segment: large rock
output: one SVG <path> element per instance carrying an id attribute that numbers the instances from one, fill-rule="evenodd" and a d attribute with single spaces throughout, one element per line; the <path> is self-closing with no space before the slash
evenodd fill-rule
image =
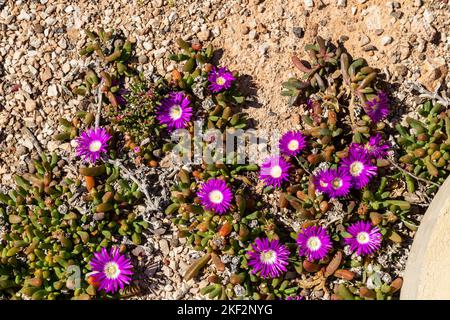
<path id="1" fill-rule="evenodd" d="M 445 58 L 428 58 L 424 63 L 421 69 L 421 77 L 417 80 L 428 90 L 434 92 L 438 85 L 442 83 L 447 74 L 448 70 L 446 64 Z"/>

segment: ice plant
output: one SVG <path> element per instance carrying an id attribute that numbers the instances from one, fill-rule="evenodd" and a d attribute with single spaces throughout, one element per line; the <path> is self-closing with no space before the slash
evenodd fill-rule
<path id="1" fill-rule="evenodd" d="M 336 198 L 346 196 L 348 195 L 351 187 L 351 183 L 352 177 L 345 168 L 340 168 L 338 169 L 329 169 L 330 174 L 332 178 L 330 182 L 329 187 L 325 192 L 332 198 Z"/>
<path id="2" fill-rule="evenodd" d="M 360 189 L 364 188 L 377 173 L 377 167 L 372 164 L 370 159 L 367 153 L 361 150 L 355 150 L 355 149 L 350 152 L 348 156 L 342 160 L 342 168 L 346 170 L 351 175 L 352 179 L 352 184 L 356 189 Z"/>
<path id="3" fill-rule="evenodd" d="M 261 239 L 257 238 L 252 246 L 252 250 L 246 252 L 249 256 L 248 266 L 253 267 L 252 273 L 255 274 L 259 272 L 261 277 L 266 278 L 268 277 L 275 278 L 281 275 L 281 273 L 287 271 L 286 267 L 288 263 L 289 252 L 288 248 L 277 240 L 270 240 L 266 238 Z"/>
<path id="4" fill-rule="evenodd" d="M 347 232 L 352 236 L 349 238 L 345 238 L 345 243 L 350 245 L 350 251 L 356 251 L 356 254 L 360 256 L 365 255 L 371 254 L 380 248 L 382 239 L 382 236 L 380 232 L 378 227 L 374 227 L 368 222 L 363 221 L 359 221 L 347 227 Z"/>
<path id="5" fill-rule="evenodd" d="M 179 129 L 187 127 L 192 115 L 192 109 L 190 106 L 190 101 L 188 97 L 182 92 L 171 92 L 168 98 L 162 99 L 161 104 L 157 109 L 156 113 L 158 119 L 161 124 L 166 124 L 169 130 Z"/>
<path id="6" fill-rule="evenodd" d="M 353 150 L 359 150 L 367 152 L 368 156 L 376 159 L 385 158 L 387 155 L 390 147 L 389 143 L 383 141 L 382 135 L 380 133 L 376 133 L 374 136 L 370 137 L 369 141 L 365 144 L 352 143 L 350 147 L 350 152 Z"/>
<path id="7" fill-rule="evenodd" d="M 295 131 L 289 131 L 282 136 L 279 142 L 279 147 L 282 153 L 288 156 L 295 156 L 301 152 L 306 146 L 306 140 L 302 133 Z"/>
<path id="8" fill-rule="evenodd" d="M 315 173 L 313 180 L 316 190 L 323 193 L 328 193 L 330 188 L 330 184 L 333 179 L 335 175 L 333 169 L 323 169 Z"/>
<path id="9" fill-rule="evenodd" d="M 114 293 L 120 289 L 124 289 L 124 285 L 131 283 L 132 267 L 130 260 L 124 256 L 120 254 L 118 248 L 112 248 L 109 253 L 104 247 L 100 252 L 94 253 L 94 257 L 90 260 L 90 266 L 94 272 L 92 275 L 94 282 L 99 283 L 99 290 L 103 289 L 108 293 Z"/>
<path id="10" fill-rule="evenodd" d="M 78 156 L 82 157 L 84 161 L 94 164 L 107 152 L 107 148 L 108 142 L 111 138 L 105 128 L 98 128 L 96 129 L 89 129 L 82 133 L 76 140 L 77 146 L 76 151 Z"/>
<path id="11" fill-rule="evenodd" d="M 218 179 L 211 179 L 201 185 L 197 194 L 200 199 L 201 203 L 206 209 L 214 211 L 220 214 L 222 214 L 226 212 L 230 206 L 233 195 L 231 191 L 227 185 L 225 181 Z"/>
<path id="12" fill-rule="evenodd" d="M 268 186 L 279 187 L 281 186 L 282 182 L 289 180 L 289 174 L 288 172 L 290 168 L 290 164 L 288 163 L 279 156 L 272 156 L 267 159 L 261 166 L 260 174 L 259 178 Z"/>
<path id="13" fill-rule="evenodd" d="M 208 80 L 210 83 L 209 87 L 208 87 L 212 92 L 217 93 L 230 88 L 234 80 L 236 80 L 232 73 L 226 67 L 222 67 L 218 69 L 214 66 L 210 72 L 209 72 L 208 76 Z"/>
<path id="14" fill-rule="evenodd" d="M 299 256 L 306 256 L 310 260 L 320 260 L 324 258 L 328 254 L 332 247 L 331 241 L 326 229 L 320 226 L 308 226 L 310 227 L 303 228 L 297 237 L 297 244 L 299 248 Z"/>
<path id="15" fill-rule="evenodd" d="M 381 91 L 380 91 L 376 97 L 371 100 L 369 100 L 365 103 L 364 108 L 367 114 L 371 119 L 375 123 L 380 121 L 386 118 L 389 113 L 389 100 L 387 94 Z"/>

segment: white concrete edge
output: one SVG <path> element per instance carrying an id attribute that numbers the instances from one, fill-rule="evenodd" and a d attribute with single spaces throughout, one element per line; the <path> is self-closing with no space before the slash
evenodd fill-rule
<path id="1" fill-rule="evenodd" d="M 418 230 L 414 238 L 411 250 L 407 262 L 404 274 L 404 280 L 400 296 L 400 300 L 414 300 L 430 298 L 430 296 L 424 297 L 421 291 L 424 285 L 424 281 L 429 281 L 427 274 L 433 271 L 426 268 L 429 257 L 427 253 L 433 244 L 431 242 L 439 220 L 450 207 L 450 177 L 448 177 L 437 193 L 422 219 Z M 437 259 L 436 265 L 438 263 L 439 257 L 432 257 Z M 438 296 L 432 298 L 443 299 Z M 450 282 L 448 285 L 450 291 Z M 442 254 L 446 254 L 444 251 Z M 449 230 L 450 233 L 450 225 Z"/>

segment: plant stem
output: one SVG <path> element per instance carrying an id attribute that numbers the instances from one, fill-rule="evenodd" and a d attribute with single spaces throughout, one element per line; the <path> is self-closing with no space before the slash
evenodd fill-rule
<path id="1" fill-rule="evenodd" d="M 95 129 L 99 129 L 98 128 L 100 124 L 101 114 L 101 110 L 103 99 L 103 94 L 101 90 L 101 89 L 103 82 L 103 78 L 98 85 L 97 100 L 97 110 L 95 118 Z"/>

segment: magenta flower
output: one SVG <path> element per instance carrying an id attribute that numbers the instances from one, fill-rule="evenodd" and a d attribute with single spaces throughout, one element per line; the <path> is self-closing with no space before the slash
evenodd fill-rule
<path id="1" fill-rule="evenodd" d="M 232 73 L 225 67 L 222 67 L 218 69 L 214 66 L 210 72 L 209 72 L 208 76 L 208 80 L 210 83 L 209 87 L 208 87 L 211 91 L 216 93 L 230 88 L 234 80 L 236 80 Z"/>
<path id="2" fill-rule="evenodd" d="M 107 152 L 108 141 L 112 138 L 104 128 L 99 128 L 97 129 L 89 129 L 82 133 L 76 140 L 77 146 L 76 150 L 77 156 L 81 156 L 84 161 L 94 164 Z"/>
<path id="3" fill-rule="evenodd" d="M 315 186 L 318 191 L 324 193 L 328 193 L 329 191 L 331 182 L 335 176 L 334 170 L 332 169 L 323 169 L 319 171 L 314 175 L 313 180 Z"/>
<path id="4" fill-rule="evenodd" d="M 211 210 L 221 214 L 225 213 L 229 209 L 233 195 L 231 191 L 227 185 L 225 181 L 218 179 L 211 179 L 201 185 L 197 194 L 200 199 L 202 204 L 207 210 Z"/>
<path id="5" fill-rule="evenodd" d="M 158 120 L 162 124 L 166 124 L 169 130 L 179 129 L 187 127 L 192 115 L 192 109 L 190 106 L 190 101 L 186 95 L 182 92 L 171 92 L 169 97 L 162 100 L 160 105 L 156 111 Z"/>
<path id="6" fill-rule="evenodd" d="M 115 293 L 119 288 L 123 289 L 125 284 L 131 283 L 132 267 L 130 260 L 124 256 L 120 254 L 118 248 L 112 248 L 108 254 L 106 248 L 102 248 L 101 252 L 94 253 L 94 257 L 91 259 L 90 264 L 94 272 L 92 276 L 95 282 L 99 283 L 99 290 L 103 289 L 108 293 Z"/>
<path id="7" fill-rule="evenodd" d="M 279 156 L 274 156 L 268 158 L 261 166 L 260 174 L 260 178 L 266 185 L 276 187 L 280 187 L 283 181 L 289 181 L 289 174 L 288 172 L 290 168 L 290 164 L 288 163 Z"/>
<path id="8" fill-rule="evenodd" d="M 352 184 L 356 189 L 360 189 L 364 188 L 377 173 L 377 167 L 372 164 L 366 152 L 359 150 L 354 149 L 349 153 L 348 157 L 342 160 L 342 168 L 346 170 L 351 175 L 352 179 Z"/>
<path id="9" fill-rule="evenodd" d="M 351 183 L 352 178 L 346 169 L 342 168 L 337 169 L 339 170 L 333 169 L 328 169 L 329 173 L 332 178 L 329 184 L 329 188 L 325 192 L 332 198 L 336 198 L 346 196 L 350 193 Z"/>
<path id="10" fill-rule="evenodd" d="M 349 238 L 345 238 L 345 243 L 349 245 L 352 252 L 356 250 L 356 254 L 360 256 L 365 255 L 371 254 L 380 248 L 382 239 L 382 236 L 380 232 L 378 227 L 372 227 L 369 222 L 362 221 L 358 221 L 347 228 L 347 232 L 353 237 Z"/>
<path id="11" fill-rule="evenodd" d="M 280 244 L 278 240 L 270 240 L 266 238 L 261 239 L 257 238 L 252 246 L 252 251 L 246 252 L 249 256 L 248 266 L 253 267 L 252 273 L 255 274 L 259 272 L 261 277 L 266 278 L 266 277 L 275 278 L 281 275 L 281 273 L 287 271 L 286 267 L 288 264 L 289 250 L 284 244 Z"/>
<path id="12" fill-rule="evenodd" d="M 290 296 L 286 297 L 286 300 L 303 300 L 303 296 L 298 296 L 298 295 L 296 296 Z"/>
<path id="13" fill-rule="evenodd" d="M 326 229 L 319 226 L 310 226 L 302 229 L 297 238 L 297 244 L 299 248 L 299 256 L 306 256 L 310 260 L 320 260 L 324 258 L 328 254 L 332 247 L 331 241 Z"/>
<path id="14" fill-rule="evenodd" d="M 282 153 L 289 156 L 295 156 L 301 152 L 306 146 L 306 140 L 302 133 L 295 131 L 289 131 L 282 136 L 279 142 L 279 147 Z"/>
<path id="15" fill-rule="evenodd" d="M 353 150 L 361 150 L 367 152 L 369 157 L 377 159 L 384 158 L 387 156 L 390 145 L 388 142 L 384 142 L 381 134 L 377 132 L 374 136 L 370 137 L 369 141 L 365 145 L 361 144 L 353 143 L 350 146 L 350 153 Z"/>
<path id="16" fill-rule="evenodd" d="M 366 102 L 364 107 L 365 111 L 372 121 L 376 123 L 386 118 L 389 113 L 389 100 L 387 94 L 381 91 L 380 91 L 376 97 Z"/>

